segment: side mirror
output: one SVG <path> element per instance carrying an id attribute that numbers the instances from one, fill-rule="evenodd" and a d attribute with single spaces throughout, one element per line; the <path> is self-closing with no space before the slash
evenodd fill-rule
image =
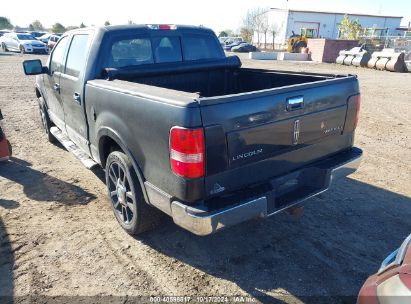
<path id="1" fill-rule="evenodd" d="M 26 60 L 23 62 L 23 66 L 25 74 L 28 75 L 37 75 L 45 73 L 47 73 L 47 67 L 43 67 L 41 61 L 42 60 L 37 59 L 35 60 Z"/>

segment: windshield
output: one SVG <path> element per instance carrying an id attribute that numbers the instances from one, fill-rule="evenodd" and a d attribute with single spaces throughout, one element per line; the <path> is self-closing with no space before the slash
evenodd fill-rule
<path id="1" fill-rule="evenodd" d="M 32 35 L 24 34 L 18 34 L 17 37 L 20 40 L 36 40 Z"/>

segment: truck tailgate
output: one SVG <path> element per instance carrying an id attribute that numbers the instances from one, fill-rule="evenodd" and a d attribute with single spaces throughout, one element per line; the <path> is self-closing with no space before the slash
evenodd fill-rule
<path id="1" fill-rule="evenodd" d="M 207 197 L 224 193 L 262 182 L 270 178 L 285 174 L 333 154 L 351 147 L 353 142 L 354 126 L 353 112 L 350 108 L 349 101 L 359 93 L 358 82 L 354 75 L 311 83 L 229 96 L 199 99 L 201 114 L 205 130 L 207 162 L 206 168 L 205 191 Z"/>

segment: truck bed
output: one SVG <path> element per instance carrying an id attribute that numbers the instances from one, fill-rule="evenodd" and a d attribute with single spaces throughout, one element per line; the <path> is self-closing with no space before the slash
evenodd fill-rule
<path id="1" fill-rule="evenodd" d="M 114 79 L 164 88 L 172 90 L 198 94 L 198 97 L 212 97 L 239 94 L 266 90 L 288 86 L 298 85 L 322 81 L 339 77 L 334 75 L 324 75 L 304 73 L 274 71 L 270 70 L 240 68 L 241 64 L 236 57 L 228 57 L 224 61 L 220 60 L 208 61 L 207 68 L 202 68 L 202 64 L 178 64 L 179 69 L 172 68 L 164 69 L 160 65 L 146 70 L 140 67 L 137 70 L 132 68 L 115 71 Z"/>

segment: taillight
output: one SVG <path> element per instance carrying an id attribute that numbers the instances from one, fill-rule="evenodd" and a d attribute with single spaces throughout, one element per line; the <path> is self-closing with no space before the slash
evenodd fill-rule
<path id="1" fill-rule="evenodd" d="M 359 94 L 358 96 L 357 94 L 356 99 L 357 97 L 356 102 L 356 110 L 354 124 L 354 128 L 356 128 L 358 124 L 360 108 L 361 99 Z"/>
<path id="2" fill-rule="evenodd" d="M 173 127 L 170 132 L 170 162 L 172 171 L 176 174 L 186 178 L 196 178 L 204 176 L 205 159 L 204 146 L 204 134 L 202 128 L 196 129 L 189 129 L 178 127 Z"/>

